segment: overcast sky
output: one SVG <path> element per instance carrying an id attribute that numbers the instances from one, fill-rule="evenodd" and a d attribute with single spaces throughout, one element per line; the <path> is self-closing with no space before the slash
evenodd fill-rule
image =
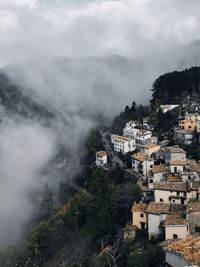
<path id="1" fill-rule="evenodd" d="M 98 1 L 84 0 L 0 0 L 0 62 L 1 66 L 9 62 L 31 59 L 36 57 L 55 56 L 96 56 L 116 54 L 138 56 L 149 54 L 170 48 L 177 45 L 184 44 L 199 38 L 200 1 L 196 0 L 191 1 L 185 0 L 113 0 L 100 0 Z"/>

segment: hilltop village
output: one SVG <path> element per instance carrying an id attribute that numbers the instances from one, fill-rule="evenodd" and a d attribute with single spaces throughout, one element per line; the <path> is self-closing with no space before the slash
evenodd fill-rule
<path id="1" fill-rule="evenodd" d="M 50 267 L 54 266 L 73 267 L 171 267 L 200 266 L 200 112 L 200 67 L 193 67 L 183 71 L 164 74 L 157 78 L 152 86 L 152 98 L 149 105 L 145 106 L 133 102 L 115 117 L 112 122 L 108 118 L 113 116 L 105 117 L 100 113 L 94 114 L 95 127 L 89 130 L 78 146 L 78 151 L 61 148 L 53 161 L 50 162 L 50 171 L 55 170 L 55 180 L 60 176 L 61 183 L 57 192 L 48 183 L 39 196 L 41 203 L 38 207 L 38 216 L 32 219 L 28 226 L 23 226 L 26 236 L 19 243 L 0 251 L 0 266 L 6 267 L 21 266 L 27 266 Z M 55 118 L 45 107 L 32 104 L 8 83 L 2 82 L 0 98 L 10 113 L 19 114 L 24 118 L 32 116 L 39 118 L 44 117 L 47 121 Z"/>
<path id="2" fill-rule="evenodd" d="M 144 117 L 140 120 L 131 120 L 125 123 L 122 135 L 113 134 L 107 135 L 106 142 L 104 139 L 105 151 L 97 151 L 95 165 L 108 169 L 110 164 L 118 164 L 126 171 L 126 179 L 138 185 L 141 191 L 142 201 L 132 203 L 132 209 L 128 212 L 132 213 L 132 221 L 128 223 L 124 229 L 124 240 L 133 240 L 137 239 L 137 235 L 142 233 L 147 236 L 149 240 L 154 240 L 160 242 L 165 252 L 165 256 L 166 266 L 180 267 L 200 264 L 200 163 L 187 154 L 183 147 L 195 144 L 199 147 L 200 137 L 200 115 L 198 111 L 198 105 L 193 105 L 193 112 L 190 111 L 191 104 L 188 96 L 188 109 L 181 110 L 181 117 L 180 111 L 181 106 L 172 104 L 162 105 L 157 109 L 157 113 L 162 112 L 163 114 L 173 112 L 177 117 L 177 123 L 172 127 L 173 137 L 169 141 L 165 136 L 165 132 L 161 141 L 156 130 L 155 115 Z M 127 158 L 131 159 L 128 165 Z M 108 164 L 109 157 L 111 163 Z"/>

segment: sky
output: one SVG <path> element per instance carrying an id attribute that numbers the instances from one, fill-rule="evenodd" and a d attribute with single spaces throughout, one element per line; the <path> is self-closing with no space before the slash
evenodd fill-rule
<path id="1" fill-rule="evenodd" d="M 0 63 L 13 83 L 19 85 L 23 94 L 54 112 L 56 120 L 49 122 L 32 119 L 25 119 L 15 115 L 8 114 L 0 104 L 0 112 L 1 121 L 0 134 L 0 248 L 7 246 L 20 240 L 23 234 L 25 227 L 37 213 L 37 208 L 40 202 L 36 197 L 42 193 L 46 183 L 56 191 L 60 181 L 71 181 L 80 169 L 80 144 L 83 144 L 88 132 L 95 124 L 93 115 L 102 114 L 111 118 L 123 110 L 125 106 L 134 102 L 147 104 L 150 98 L 152 82 L 160 75 L 166 72 L 196 65 L 200 65 L 200 61 L 198 44 L 187 49 L 187 45 L 200 37 L 200 0 L 175 0 L 77 0 L 0 0 Z M 44 174 L 61 146 L 69 152 L 70 157 L 64 163 L 65 175 L 55 176 L 53 171 L 49 174 Z M 56 173 L 58 168 L 53 168 Z"/>
<path id="2" fill-rule="evenodd" d="M 1 66 L 14 61 L 23 61 L 38 57 L 55 56 L 70 56 L 74 57 L 95 56 L 104 56 L 116 54 L 137 57 L 160 52 L 178 45 L 182 45 L 199 38 L 199 24 L 200 16 L 199 12 L 200 4 L 198 0 L 189 1 L 185 0 L 109 0 L 98 0 L 94 1 L 88 0 L 59 0 L 55 1 L 51 0 L 0 0 L 0 62 Z"/>

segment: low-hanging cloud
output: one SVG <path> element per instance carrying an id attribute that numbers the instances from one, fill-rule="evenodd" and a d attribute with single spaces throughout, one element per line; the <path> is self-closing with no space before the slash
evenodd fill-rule
<path id="1" fill-rule="evenodd" d="M 0 130 L 0 212 L 0 246 L 7 245 L 17 240 L 21 237 L 25 224 L 30 218 L 33 211 L 33 207 L 30 196 L 38 191 L 45 183 L 46 178 L 41 179 L 40 173 L 48 162 L 56 154 L 56 143 L 54 137 L 50 131 L 41 126 L 37 123 L 28 124 L 28 123 L 16 121 L 10 118 L 6 118 L 5 122 L 2 122 Z"/>
<path id="2" fill-rule="evenodd" d="M 7 114 L 5 109 L 1 115 L 2 120 L 0 128 L 0 247 L 4 246 L 17 241 L 22 237 L 24 227 L 37 212 L 33 200 L 43 188 L 47 184 L 56 191 L 61 181 L 67 182 L 73 179 L 80 169 L 80 149 L 90 128 L 95 126 L 95 120 L 101 113 L 106 117 L 111 118 L 119 112 L 126 104 L 130 104 L 134 100 L 140 103 L 148 103 L 151 85 L 155 78 L 164 72 L 189 67 L 195 64 L 200 64 L 200 57 L 198 57 L 199 43 L 188 44 L 199 37 L 199 24 L 200 16 L 198 12 L 200 5 L 199 1 L 193 1 L 179 0 L 175 2 L 171 0 L 160 1 L 156 0 L 76 1 L 67 1 L 17 0 L 0 0 L 0 22 L 2 26 L 0 30 L 0 66 L 11 63 L 3 69 L 11 82 L 19 87 L 22 93 L 50 111 L 55 117 L 48 119 L 22 118 L 16 115 Z M 68 152 L 68 156 L 60 162 L 52 163 L 61 146 Z M 60 166 L 64 166 L 64 172 L 60 171 Z M 41 200 L 35 199 L 36 203 Z"/>

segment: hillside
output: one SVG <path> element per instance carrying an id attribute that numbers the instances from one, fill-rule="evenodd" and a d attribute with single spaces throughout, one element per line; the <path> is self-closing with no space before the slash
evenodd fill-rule
<path id="1" fill-rule="evenodd" d="M 151 103 L 154 107 L 160 105 L 158 104 L 180 103 L 189 95 L 194 99 L 196 100 L 199 98 L 200 88 L 200 67 L 191 67 L 193 68 L 182 70 L 184 71 L 176 71 L 168 73 L 166 73 L 155 80 L 152 91 L 153 91 L 152 96 Z"/>

